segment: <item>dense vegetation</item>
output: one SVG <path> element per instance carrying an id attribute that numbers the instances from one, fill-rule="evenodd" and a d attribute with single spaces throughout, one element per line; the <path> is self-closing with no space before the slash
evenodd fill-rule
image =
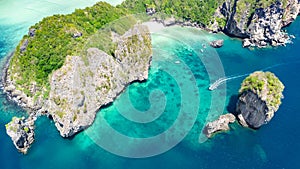
<path id="1" fill-rule="evenodd" d="M 240 94 L 241 93 L 248 90 L 254 91 L 256 93 L 261 97 L 263 97 L 263 94 L 267 96 L 265 101 L 266 101 L 268 105 L 275 107 L 277 107 L 281 104 L 281 100 L 283 96 L 284 85 L 282 83 L 273 73 L 269 72 L 255 72 L 249 76 L 243 81 L 242 86 L 240 90 Z"/>
<path id="2" fill-rule="evenodd" d="M 156 11 L 165 14 L 170 15 L 187 20 L 192 20 L 190 21 L 196 22 L 200 24 L 206 25 L 210 24 L 211 21 L 216 10 L 224 0 L 207 0 L 203 1 L 197 0 L 158 0 L 160 1 L 154 0 L 126 0 L 120 5 L 123 7 L 128 9 L 134 13 L 136 13 L 145 12 L 146 8 L 146 6 L 151 7 L 156 9 Z"/>
<path id="3" fill-rule="evenodd" d="M 225 0 L 207 0 L 203 1 L 197 0 L 126 0 L 120 5 L 114 7 L 109 4 L 104 2 L 100 2 L 91 7 L 84 9 L 76 9 L 74 13 L 67 15 L 56 15 L 45 18 L 40 22 L 30 28 L 36 30 L 34 36 L 25 35 L 16 50 L 12 59 L 9 70 L 11 79 L 16 82 L 16 87 L 29 96 L 33 96 L 37 94 L 31 92 L 32 84 L 37 85 L 38 95 L 42 94 L 46 97 L 49 90 L 49 75 L 54 71 L 60 68 L 63 64 L 67 55 L 82 55 L 82 53 L 88 47 L 97 47 L 114 56 L 114 52 L 116 48 L 116 44 L 112 41 L 109 30 L 99 32 L 98 30 L 109 23 L 129 14 L 145 13 L 147 7 L 154 8 L 159 16 L 174 16 L 181 19 L 188 20 L 204 25 L 209 25 L 215 19 L 221 27 L 225 27 L 226 21 L 224 18 L 213 18 L 216 10 Z M 256 7 L 264 7 L 274 2 L 274 0 L 240 0 L 237 7 L 237 13 L 246 10 L 246 4 L 252 4 L 250 9 L 252 13 Z M 109 28 L 121 34 L 131 25 L 136 21 L 130 18 L 125 21 L 120 22 Z M 28 42 L 26 50 L 22 50 L 22 46 Z M 80 33 L 80 36 L 73 36 Z"/>
<path id="4" fill-rule="evenodd" d="M 120 35 L 122 35 L 126 32 L 134 25 L 137 23 L 137 20 L 143 20 L 145 15 L 128 15 L 128 16 L 120 18 L 118 20 L 111 22 L 108 24 L 102 29 L 90 36 L 85 44 L 85 45 L 82 51 L 86 51 L 87 49 L 91 47 L 95 47 L 106 52 L 107 53 L 113 55 L 111 56 L 115 56 L 115 51 L 117 46 L 116 42 L 113 42 L 113 39 L 111 35 L 111 31 L 112 31 Z M 83 55 L 82 53 L 81 56 Z"/>
<path id="5" fill-rule="evenodd" d="M 87 39 L 105 25 L 127 14 L 125 9 L 118 8 L 114 7 L 107 3 L 99 2 L 93 6 L 85 9 L 76 9 L 74 13 L 67 15 L 56 15 L 45 18 L 40 22 L 30 28 L 36 30 L 34 36 L 25 35 L 22 41 L 17 48 L 12 59 L 10 67 L 11 74 L 11 78 L 16 81 L 19 89 L 23 91 L 29 96 L 33 95 L 29 90 L 30 84 L 34 82 L 38 86 L 44 88 L 48 86 L 49 81 L 48 79 L 50 74 L 62 66 L 67 55 L 75 55 L 82 51 L 82 47 Z M 28 45 L 25 51 L 21 52 L 20 49 L 25 40 L 28 40 Z M 74 38 L 74 35 L 79 33 L 83 36 Z"/>
<path id="6" fill-rule="evenodd" d="M 154 8 L 162 18 L 166 15 L 167 16 L 174 16 L 181 19 L 188 20 L 195 22 L 203 26 L 211 27 L 209 26 L 216 20 L 220 28 L 224 28 L 226 24 L 228 18 L 222 16 L 218 17 L 214 16 L 217 8 L 223 4 L 226 0 L 125 0 L 121 6 L 133 12 L 131 13 L 140 13 L 145 11 L 147 7 L 150 8 Z M 287 0 L 279 0 L 281 1 L 273 0 L 237 0 L 236 3 L 235 9 L 229 9 L 227 10 L 236 12 L 235 16 L 238 22 L 243 19 L 251 18 L 256 9 L 265 8 L 277 2 L 281 2 L 283 9 L 287 8 Z M 230 2 L 233 8 L 236 0 L 229 0 L 226 2 Z"/>

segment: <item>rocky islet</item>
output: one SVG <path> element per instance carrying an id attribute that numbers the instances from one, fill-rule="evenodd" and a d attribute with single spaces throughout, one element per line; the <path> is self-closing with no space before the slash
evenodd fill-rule
<path id="1" fill-rule="evenodd" d="M 283 97 L 283 91 L 285 87 L 282 83 L 273 73 L 269 72 L 263 72 L 257 71 L 259 72 L 255 72 L 245 79 L 242 84 L 236 109 L 236 113 L 238 114 L 238 118 L 240 122 L 243 126 L 248 127 L 255 129 L 259 128 L 263 125 L 271 121 L 274 116 L 274 114 L 279 108 L 281 104 L 281 100 Z"/>
<path id="2" fill-rule="evenodd" d="M 11 122 L 6 125 L 6 131 L 7 133 L 11 138 L 15 146 L 21 153 L 26 154 L 28 151 L 31 145 L 34 141 L 34 135 L 35 135 L 34 131 L 35 125 L 34 126 L 35 121 L 37 118 L 35 114 L 31 114 L 30 117 L 26 118 L 24 117 L 20 118 L 14 117 Z"/>
<path id="3" fill-rule="evenodd" d="M 230 130 L 229 124 L 232 123 L 233 123 L 237 120 L 236 119 L 235 115 L 228 113 L 229 114 L 222 115 L 216 120 L 212 122 L 207 123 L 207 124 L 204 129 L 203 132 L 208 138 L 210 138 L 215 134 L 219 132 L 222 132 Z"/>
<path id="4" fill-rule="evenodd" d="M 239 94 L 238 100 L 236 106 L 236 110 L 234 114 L 230 114 L 222 115 L 216 120 L 212 122 L 207 123 L 206 127 L 204 128 L 203 133 L 209 138 L 211 138 L 213 134 L 221 131 L 225 131 L 229 130 L 228 123 L 234 123 L 236 119 L 244 127 L 248 128 L 257 129 L 271 121 L 274 116 L 274 114 L 279 108 L 281 104 L 281 100 L 283 96 L 284 85 L 282 83 L 273 73 L 269 72 L 262 72 L 258 71 L 253 73 L 246 78 L 243 82 L 240 89 Z"/>
<path id="5" fill-rule="evenodd" d="M 224 44 L 224 40 L 216 40 L 211 42 L 210 41 L 210 45 L 215 48 L 221 48 Z"/>

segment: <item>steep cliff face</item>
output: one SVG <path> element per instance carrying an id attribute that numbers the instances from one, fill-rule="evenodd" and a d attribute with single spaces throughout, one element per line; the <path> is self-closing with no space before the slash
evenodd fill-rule
<path id="1" fill-rule="evenodd" d="M 264 47 L 268 45 L 269 44 L 273 46 L 285 45 L 285 44 L 289 42 L 290 38 L 287 33 L 286 33 L 281 30 L 284 25 L 284 21 L 283 18 L 285 17 L 290 18 L 289 22 L 293 16 L 291 16 L 288 9 L 283 9 L 283 4 L 279 2 L 275 2 L 277 3 L 273 4 L 267 8 L 263 9 L 263 8 L 256 9 L 251 21 L 250 25 L 248 27 L 247 31 L 250 35 L 249 40 L 251 44 L 259 47 Z M 248 46 L 245 43 L 244 44 L 244 46 Z M 245 42 L 248 40 L 246 38 Z M 299 12 L 299 9 L 296 10 Z M 295 4 L 291 4 L 289 5 L 293 5 Z"/>
<path id="2" fill-rule="evenodd" d="M 271 120 L 281 104 L 281 100 L 283 97 L 282 93 L 284 89 L 284 85 L 280 81 L 273 73 L 267 72 L 255 72 L 245 79 L 242 84 L 236 110 L 240 124 L 244 126 L 256 129 L 260 127 Z"/>
<path id="3" fill-rule="evenodd" d="M 79 56 L 67 56 L 63 66 L 59 69 L 53 72 L 50 78 L 50 88 L 49 98 L 37 97 L 29 97 L 14 86 L 14 82 L 9 75 L 4 77 L 5 82 L 4 89 L 8 94 L 8 96 L 24 108 L 29 110 L 30 117 L 21 119 L 15 118 L 6 127 L 7 133 L 12 139 L 17 149 L 23 153 L 27 152 L 34 140 L 34 122 L 38 116 L 44 114 L 52 117 L 54 122 L 62 137 L 69 137 L 89 127 L 94 121 L 97 112 L 101 107 L 110 103 L 132 82 L 137 81 L 145 81 L 148 77 L 148 72 L 150 65 L 152 53 L 151 39 L 150 32 L 146 25 L 136 24 L 122 35 L 110 31 L 111 35 L 104 34 L 109 36 L 116 46 L 113 56 L 97 48 L 89 48 Z"/>
<path id="4" fill-rule="evenodd" d="M 282 26 L 286 26 L 293 22 L 299 14 L 300 12 L 300 0 L 287 0 L 287 2 L 283 5 L 284 9 L 284 12 L 282 20 Z"/>
<path id="5" fill-rule="evenodd" d="M 150 33 L 147 27 L 142 25 L 136 25 L 122 36 L 118 40 L 118 46 L 114 57 L 96 48 L 89 48 L 86 56 L 68 56 L 63 67 L 60 69 L 54 72 L 50 82 L 51 86 L 48 113 L 52 116 L 56 126 L 62 136 L 67 138 L 88 127 L 93 123 L 96 114 L 99 108 L 112 102 L 124 89 L 128 84 L 134 81 L 142 81 L 148 78 L 148 71 L 150 64 L 152 54 Z"/>
<path id="6" fill-rule="evenodd" d="M 245 2 L 242 0 L 238 1 L 234 0 L 236 1 L 228 1 L 223 4 L 226 4 L 226 8 L 222 9 L 225 11 L 227 10 L 227 15 L 228 19 L 224 30 L 227 34 L 238 37 L 243 38 L 245 38 L 249 36 L 247 30 L 246 32 L 248 21 L 248 19 L 250 16 L 251 15 L 250 10 L 253 4 Z"/>
<path id="7" fill-rule="evenodd" d="M 223 30 L 226 34 L 244 39 L 243 46 L 245 47 L 254 46 L 261 47 L 265 47 L 268 45 L 277 46 L 284 45 L 290 42 L 290 38 L 288 34 L 282 31 L 282 28 L 293 22 L 299 14 L 300 5 L 300 1 L 296 0 L 261 1 L 237 0 L 225 0 L 215 13 L 216 20 L 225 19 L 226 21 L 226 26 L 214 23 L 213 31 L 218 29 Z"/>
<path id="8" fill-rule="evenodd" d="M 264 124 L 266 123 L 267 115 L 269 111 L 265 101 L 262 100 L 258 95 L 251 91 L 244 91 L 240 96 L 237 105 L 237 110 L 235 110 L 239 113 L 238 117 L 240 121 L 241 124 L 246 127 L 250 127 L 256 129 L 260 127 Z"/>

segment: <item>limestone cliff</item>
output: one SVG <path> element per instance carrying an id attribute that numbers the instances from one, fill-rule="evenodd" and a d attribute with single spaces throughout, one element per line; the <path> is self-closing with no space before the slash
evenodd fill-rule
<path id="1" fill-rule="evenodd" d="M 237 103 L 236 112 L 238 115 L 239 122 L 244 126 L 256 129 L 261 127 L 264 124 L 269 122 L 273 118 L 274 114 L 279 108 L 281 104 L 281 100 L 283 97 L 282 93 L 284 89 L 284 85 L 280 81 L 273 73 L 267 72 L 255 72 L 245 79 L 242 84 L 238 101 Z"/>
<path id="2" fill-rule="evenodd" d="M 205 127 L 202 132 L 209 138 L 210 138 L 215 134 L 219 132 L 222 132 L 230 130 L 229 124 L 232 123 L 234 123 L 236 121 L 236 117 L 233 114 L 229 113 L 228 114 L 222 115 L 216 120 L 212 122 L 207 123 Z"/>
<path id="3" fill-rule="evenodd" d="M 261 47 L 266 47 L 270 45 L 275 46 L 285 45 L 291 42 L 290 36 L 281 29 L 293 22 L 299 14 L 300 4 L 300 0 L 218 0 L 213 2 L 207 1 L 195 1 L 189 2 L 185 0 L 173 2 L 177 5 L 168 2 L 164 3 L 157 1 L 151 0 L 153 5 L 145 10 L 150 16 L 155 18 L 156 21 L 164 23 L 165 26 L 170 26 L 176 24 L 187 26 L 199 27 L 214 32 L 218 32 L 223 31 L 225 34 L 243 39 L 243 46 L 246 47 L 254 46 Z M 145 2 L 145 6 L 150 1 Z M 201 8 L 199 11 L 199 5 Z"/>
<path id="4" fill-rule="evenodd" d="M 67 56 L 65 61 L 62 67 L 51 74 L 50 81 L 50 92 L 48 98 L 41 97 L 32 97 L 27 95 L 15 86 L 16 82 L 10 75 L 10 70 L 4 77 L 4 90 L 12 100 L 16 101 L 20 106 L 28 110 L 30 115 L 28 119 L 22 118 L 23 119 L 14 118 L 6 127 L 8 135 L 11 137 L 17 149 L 24 153 L 27 152 L 34 139 L 34 122 L 37 117 L 41 115 L 46 115 L 52 117 L 59 132 L 62 137 L 70 137 L 88 127 L 93 123 L 97 112 L 101 107 L 113 102 L 116 97 L 131 83 L 135 81 L 145 81 L 148 77 L 148 71 L 150 66 L 152 53 L 151 39 L 150 32 L 146 25 L 136 24 L 122 35 L 120 35 L 115 32 L 111 32 L 111 39 L 116 44 L 114 56 L 107 53 L 97 48 L 89 48 L 79 56 Z M 37 91 L 33 84 L 32 91 Z"/>
<path id="5" fill-rule="evenodd" d="M 236 1 L 230 1 L 224 2 L 221 9 L 227 18 L 227 22 L 223 31 L 230 35 L 242 38 L 246 38 L 248 36 L 246 30 L 248 22 L 249 14 L 250 16 L 250 11 L 252 4 L 243 2 L 244 1 L 238 1 L 234 0 Z"/>
<path id="6" fill-rule="evenodd" d="M 299 14 L 300 5 L 300 1 L 296 0 L 276 0 L 266 1 L 232 0 L 225 0 L 215 12 L 215 21 L 212 26 L 207 27 L 214 31 L 217 30 L 223 30 L 226 34 L 244 39 L 243 46 L 245 47 L 254 46 L 261 47 L 265 47 L 268 45 L 277 46 L 284 45 L 290 42 L 290 36 L 282 30 L 282 28 L 293 22 Z M 215 22 L 220 20 L 224 22 Z"/>
<path id="7" fill-rule="evenodd" d="M 54 121 L 57 128 L 60 132 L 61 136 L 65 137 L 69 137 L 90 126 L 93 122 L 97 111 L 104 105 L 111 103 L 124 89 L 127 85 L 134 81 L 142 81 L 148 78 L 148 71 L 151 57 L 151 43 L 150 34 L 147 27 L 141 25 L 137 25 L 120 37 L 117 49 L 115 53 L 115 58 L 96 48 L 91 48 L 87 50 L 87 55 L 83 57 L 77 56 L 68 56 L 63 67 L 60 69 L 54 72 L 50 82 L 51 86 L 49 104 L 48 110 Z"/>

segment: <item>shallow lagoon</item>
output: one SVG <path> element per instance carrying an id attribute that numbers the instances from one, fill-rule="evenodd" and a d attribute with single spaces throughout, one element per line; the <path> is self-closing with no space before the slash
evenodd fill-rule
<path id="1" fill-rule="evenodd" d="M 1 168 L 22 168 L 26 169 L 37 168 L 117 168 L 178 168 L 259 168 L 263 169 L 290 168 L 300 168 L 298 161 L 300 148 L 299 141 L 300 133 L 297 129 L 300 118 L 297 112 L 299 108 L 298 102 L 300 98 L 297 91 L 300 84 L 298 69 L 300 62 L 298 56 L 298 52 L 300 33 L 299 29 L 300 23 L 299 19 L 288 28 L 290 33 L 296 36 L 294 43 L 287 46 L 273 49 L 253 50 L 243 49 L 239 40 L 229 38 L 221 34 L 214 35 L 191 28 L 172 27 L 152 34 L 154 50 L 153 60 L 148 82 L 142 83 L 134 83 L 111 105 L 101 110 L 98 114 L 95 124 L 88 130 L 79 134 L 72 139 L 62 139 L 57 132 L 53 123 L 44 117 L 37 120 L 36 139 L 28 155 L 23 156 L 17 152 L 10 139 L 6 134 L 4 125 L 9 122 L 12 116 L 20 116 L 25 113 L 14 105 L 7 102 L 3 94 L 0 98 L 0 110 L 1 114 L 0 123 L 0 154 Z M 258 131 L 244 129 L 237 125 L 233 125 L 234 130 L 228 133 L 220 134 L 210 140 L 206 140 L 201 137 L 201 130 L 206 120 L 215 119 L 219 114 L 232 111 L 236 97 L 242 77 L 229 81 L 214 92 L 207 91 L 210 82 L 224 76 L 236 76 L 249 73 L 257 70 L 269 70 L 273 72 L 282 80 L 286 87 L 284 92 L 285 98 L 281 107 L 271 122 Z M 107 128 L 101 123 L 103 119 L 114 129 L 120 133 L 135 138 L 146 138 L 155 136 L 169 129 L 180 116 L 183 101 L 188 101 L 191 106 L 186 107 L 188 112 L 184 111 L 189 118 L 183 118 L 185 122 L 196 120 L 191 130 L 187 133 L 183 129 L 189 129 L 189 123 L 180 122 L 169 137 L 165 137 L 163 141 L 181 137 L 181 133 L 187 135 L 182 142 L 167 152 L 150 158 L 134 159 L 121 157 L 108 152 L 96 144 L 103 138 Z M 24 19 L 0 18 L 0 30 L 4 33 L 0 37 L 0 54 L 3 62 L 5 57 L 15 46 L 30 25 L 38 21 L 41 17 L 58 12 L 71 12 L 75 6 L 63 4 L 65 8 L 56 8 L 47 2 L 39 1 L 32 3 L 35 9 L 39 5 L 44 6 L 47 14 L 24 17 Z M 137 123 L 127 120 L 122 113 L 134 110 L 134 113 L 142 113 L 146 111 L 158 110 L 162 107 L 164 108 L 159 117 L 150 123 Z M 225 39 L 224 48 L 214 50 L 207 45 L 207 41 L 220 38 Z M 132 154 L 132 149 L 127 148 L 131 146 L 136 146 L 135 141 L 127 147 L 121 146 L 115 148 L 121 152 Z M 122 145 L 122 140 L 111 138 L 112 145 Z M 9 10 L 11 5 L 3 6 L 9 2 L 1 1 L 1 8 Z M 24 2 L 10 1 L 14 6 L 24 6 Z M 78 5 L 82 7 L 93 3 L 85 4 L 79 1 Z M 184 99 L 182 92 L 186 92 L 190 97 Z M 193 115 L 194 109 L 198 109 L 196 119 Z M 199 105 L 194 105 L 198 99 Z M 185 85 L 192 85 L 188 89 Z M 157 145 L 149 147 L 154 149 Z M 206 44 L 206 49 L 201 44 Z M 204 50 L 203 54 L 200 49 Z M 156 107 L 152 105 L 160 105 Z"/>

